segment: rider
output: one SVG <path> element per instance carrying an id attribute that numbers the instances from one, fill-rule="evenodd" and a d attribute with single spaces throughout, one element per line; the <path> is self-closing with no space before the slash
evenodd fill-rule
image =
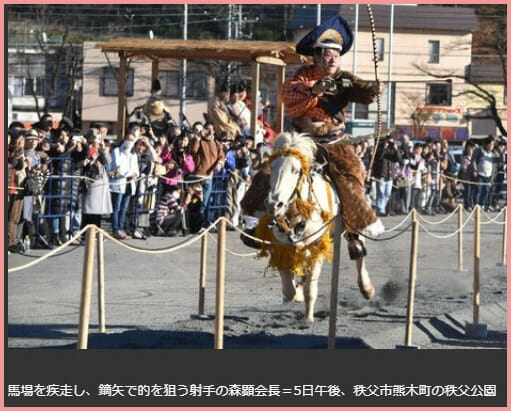
<path id="1" fill-rule="evenodd" d="M 319 143 L 330 143 L 324 145 L 328 153 L 328 172 L 335 185 L 342 204 L 342 212 L 347 230 L 351 258 L 355 259 L 366 254 L 365 248 L 358 238 L 357 232 L 375 237 L 383 231 L 383 226 L 366 200 L 364 193 L 365 168 L 351 146 L 342 142 L 345 127 L 344 108 L 351 102 L 366 104 L 373 102 L 379 91 L 375 83 L 365 81 L 348 72 L 340 70 L 340 56 L 346 53 L 352 45 L 353 35 L 347 22 L 340 16 L 333 16 L 308 34 L 296 45 L 296 51 L 301 54 L 313 56 L 313 64 L 301 67 L 283 86 L 282 98 L 287 114 L 293 117 L 293 125 L 300 131 L 307 132 Z"/>

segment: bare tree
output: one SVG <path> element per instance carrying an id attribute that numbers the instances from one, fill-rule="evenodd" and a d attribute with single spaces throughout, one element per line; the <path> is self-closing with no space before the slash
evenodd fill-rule
<path id="1" fill-rule="evenodd" d="M 403 92 L 402 95 L 406 102 L 406 106 L 411 108 L 408 113 L 412 121 L 413 127 L 413 139 L 421 138 L 424 133 L 425 129 L 425 123 L 432 118 L 432 112 L 425 109 L 425 98 L 423 93 Z"/>
<path id="2" fill-rule="evenodd" d="M 454 79 L 460 79 L 472 87 L 461 91 L 452 96 L 455 97 L 466 95 L 477 97 L 486 103 L 486 108 L 489 114 L 489 118 L 494 120 L 500 133 L 504 136 L 507 136 L 507 131 L 498 111 L 497 100 L 492 91 L 487 89 L 482 85 L 473 80 L 470 76 L 465 74 L 463 75 L 457 74 L 453 72 L 433 72 L 424 66 L 417 64 L 412 64 L 416 69 L 425 74 L 434 78 L 445 80 Z"/>

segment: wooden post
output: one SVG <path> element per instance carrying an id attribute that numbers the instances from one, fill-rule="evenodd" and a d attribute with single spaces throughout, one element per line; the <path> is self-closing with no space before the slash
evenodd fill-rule
<path id="1" fill-rule="evenodd" d="M 339 213 L 335 219 L 334 244 L 334 251 L 332 265 L 331 282 L 330 305 L 329 326 L 328 345 L 328 349 L 335 349 L 336 331 L 337 306 L 338 294 L 339 273 L 340 257 L 340 252 L 342 232 L 342 225 L 341 216 Z"/>
<path id="2" fill-rule="evenodd" d="M 103 240 L 104 236 L 103 232 L 99 231 L 98 230 L 97 257 L 98 283 L 98 327 L 100 333 L 106 333 L 105 322 L 105 310 L 104 287 L 104 244 Z"/>
<path id="3" fill-rule="evenodd" d="M 159 68 L 159 61 L 158 59 L 154 59 L 152 60 L 151 73 L 151 82 L 156 79 L 158 78 Z"/>
<path id="4" fill-rule="evenodd" d="M 253 61 L 252 64 L 252 73 L 251 96 L 252 107 L 251 110 L 251 122 L 250 126 L 251 134 L 254 138 L 255 145 L 262 141 L 257 140 L 256 130 L 257 122 L 257 118 L 259 106 L 259 98 L 260 76 L 260 63 Z"/>
<path id="5" fill-rule="evenodd" d="M 124 52 L 119 52 L 119 56 L 120 62 L 119 61 L 118 84 L 118 102 L 117 125 L 117 142 L 119 142 L 123 139 L 124 135 L 126 120 L 126 87 L 127 67 L 127 63 L 126 56 Z"/>
<path id="6" fill-rule="evenodd" d="M 283 132 L 284 128 L 284 106 L 282 102 L 282 97 L 283 85 L 285 81 L 285 76 L 286 68 L 287 67 L 283 66 L 278 68 L 278 84 L 277 101 L 276 132 L 279 133 Z"/>
<path id="7" fill-rule="evenodd" d="M 204 235 L 201 240 L 201 250 L 200 273 L 199 296 L 198 315 L 204 315 L 205 290 L 206 286 L 207 251 L 207 235 Z"/>
<path id="8" fill-rule="evenodd" d="M 463 224 L 463 206 L 460 205 L 458 208 L 458 262 L 458 269 L 459 271 L 463 271 L 463 234 L 462 230 Z"/>
<path id="9" fill-rule="evenodd" d="M 88 331 L 90 312 L 91 291 L 93 271 L 95 244 L 95 233 L 96 229 L 95 226 L 89 226 L 86 235 L 86 239 L 83 270 L 80 308 L 79 327 L 77 349 L 87 349 L 88 337 Z"/>
<path id="10" fill-rule="evenodd" d="M 416 278 L 417 264 L 418 239 L 419 225 L 416 214 L 416 210 L 412 209 L 412 231 L 411 254 L 409 274 L 408 302 L 407 309 L 407 320 L 405 338 L 405 346 L 410 346 L 412 338 L 413 315 L 414 309 L 414 299 Z"/>
<path id="11" fill-rule="evenodd" d="M 502 260 L 501 262 L 503 266 L 507 265 L 507 205 L 504 209 L 504 223 L 503 228 L 502 249 Z"/>
<path id="12" fill-rule="evenodd" d="M 479 282 L 480 260 L 480 206 L 476 205 L 475 213 L 474 228 L 474 256 L 473 279 L 473 324 L 478 324 L 479 320 L 479 309 L 480 301 Z"/>
<path id="13" fill-rule="evenodd" d="M 217 256 L 217 264 L 216 293 L 216 303 L 215 326 L 215 349 L 223 349 L 223 335 L 224 313 L 224 294 L 225 272 L 225 249 L 226 227 L 226 223 L 224 219 L 221 219 L 218 224 Z"/>

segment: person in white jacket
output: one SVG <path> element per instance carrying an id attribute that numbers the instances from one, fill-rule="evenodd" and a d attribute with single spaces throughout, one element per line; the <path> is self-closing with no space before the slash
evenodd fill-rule
<path id="1" fill-rule="evenodd" d="M 139 169 L 137 156 L 133 151 L 134 144 L 136 139 L 134 134 L 128 133 L 124 138 L 120 146 L 113 150 L 109 173 L 110 181 L 110 189 L 113 209 L 112 216 L 112 225 L 113 235 L 119 239 L 125 239 L 129 237 L 124 230 L 126 214 L 128 209 L 130 198 L 135 194 L 136 186 L 136 180 L 139 175 Z"/>

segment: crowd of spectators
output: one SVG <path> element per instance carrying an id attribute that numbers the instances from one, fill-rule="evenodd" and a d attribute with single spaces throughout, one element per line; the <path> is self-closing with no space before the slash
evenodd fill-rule
<path id="1" fill-rule="evenodd" d="M 240 202 L 254 176 L 271 154 L 271 141 L 275 134 L 266 124 L 263 117 L 259 118 L 262 142 L 256 145 L 247 128 L 250 102 L 244 89 L 238 85 L 231 89 L 221 88 L 215 101 L 208 111 L 208 120 L 185 127 L 173 123 L 157 131 L 149 124 L 134 121 L 129 124 L 120 143 L 107 138 L 108 126 L 95 123 L 83 133 L 74 129 L 71 121 L 65 117 L 56 125 L 49 114 L 30 127 L 14 121 L 8 128 L 8 246 L 10 252 L 24 252 L 28 246 L 52 247 L 60 245 L 87 224 L 106 225 L 115 237 L 122 240 L 130 237 L 144 239 L 151 235 L 173 236 L 199 232 L 220 215 L 226 215 L 235 225 L 243 226 Z M 505 174 L 506 139 L 469 140 L 464 144 L 462 157 L 457 163 L 446 140 L 412 142 L 404 135 L 397 138 L 386 136 L 376 148 L 363 141 L 355 146 L 355 151 L 368 170 L 375 149 L 371 181 L 367 186 L 367 198 L 380 216 L 406 214 L 413 208 L 428 214 L 445 213 L 453 210 L 460 200 L 468 211 L 478 204 L 488 210 L 496 209 Z"/>

